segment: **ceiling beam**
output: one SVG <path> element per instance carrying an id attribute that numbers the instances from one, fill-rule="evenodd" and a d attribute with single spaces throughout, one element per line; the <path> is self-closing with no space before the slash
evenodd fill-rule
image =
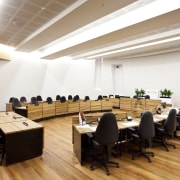
<path id="1" fill-rule="evenodd" d="M 132 3 L 138 1 L 136 0 L 127 0 L 123 1 L 117 0 L 113 0 L 113 4 L 110 0 L 89 0 L 77 8 L 49 27 L 40 33 L 33 37 L 28 41 L 23 43 L 19 43 L 21 44 L 15 48 L 19 51 L 31 52 L 49 44 L 66 35 L 88 24 L 111 13 L 120 9 Z"/>

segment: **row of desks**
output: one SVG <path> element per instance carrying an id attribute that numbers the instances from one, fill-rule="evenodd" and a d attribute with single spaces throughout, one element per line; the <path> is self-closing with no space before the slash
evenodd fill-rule
<path id="1" fill-rule="evenodd" d="M 84 148 L 86 147 L 88 141 L 87 138 L 86 133 L 91 133 L 95 132 L 98 123 L 97 119 L 101 117 L 102 113 L 96 113 L 94 114 L 85 114 L 86 119 L 87 119 L 89 124 L 84 125 L 80 125 L 78 124 L 79 122 L 78 117 L 74 116 L 73 118 L 72 116 L 72 140 L 73 148 L 74 152 L 78 159 L 81 164 L 83 163 L 84 152 Z M 122 131 L 123 131 L 130 127 L 136 127 L 139 125 L 140 119 L 141 118 L 134 118 L 130 121 L 129 121 L 126 119 L 127 115 L 127 113 L 122 111 L 123 112 L 115 113 L 119 130 Z M 163 120 L 168 117 L 167 116 L 169 111 L 168 107 L 167 109 L 164 109 L 163 114 L 160 115 L 156 114 L 153 116 L 154 120 L 154 122 L 159 122 Z M 90 121 L 92 120 L 94 122 L 95 119 L 97 123 L 92 123 L 91 125 Z"/>
<path id="2" fill-rule="evenodd" d="M 5 138 L 5 156 L 3 160 L 3 165 L 8 165 L 14 163 L 19 162 L 36 157 L 42 155 L 43 151 L 43 136 L 44 130 L 43 126 L 39 124 L 20 115 L 13 112 L 0 112 L 0 132 Z"/>
<path id="3" fill-rule="evenodd" d="M 63 102 L 57 101 L 53 101 L 51 105 L 46 102 L 39 102 L 39 105 L 34 105 L 28 102 L 22 104 L 23 107 L 15 108 L 15 112 L 16 112 L 32 120 L 36 120 L 38 119 L 51 117 L 59 115 L 67 115 L 77 113 L 81 111 L 84 112 L 108 111 L 112 111 L 114 106 L 113 102 L 118 99 L 110 98 L 108 99 L 98 100 L 91 100 L 85 101 L 81 100 L 74 102 L 70 100 Z M 130 111 L 134 113 L 137 117 L 140 113 L 146 109 L 148 109 L 154 113 L 155 113 L 158 107 L 161 107 L 161 100 L 149 99 L 145 99 L 125 98 L 120 98 L 119 100 L 118 98 L 119 105 L 117 108 L 121 110 Z M 8 111 L 13 111 L 11 102 L 6 104 L 7 110 Z"/>

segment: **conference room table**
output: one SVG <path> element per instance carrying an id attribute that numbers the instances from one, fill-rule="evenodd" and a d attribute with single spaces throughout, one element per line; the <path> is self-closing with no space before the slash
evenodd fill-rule
<path id="1" fill-rule="evenodd" d="M 26 160 L 39 156 L 41 156 L 43 152 L 43 139 L 44 127 L 40 124 L 39 124 L 20 115 L 13 112 L 0 112 L 0 131 L 1 135 L 5 137 L 5 156 L 3 160 L 3 165 L 8 165 Z"/>
<path id="2" fill-rule="evenodd" d="M 84 116 L 88 119 L 88 123 L 84 125 L 77 124 L 79 122 L 77 117 L 73 117 L 72 120 L 72 138 L 73 150 L 76 156 L 80 163 L 82 165 L 85 158 L 85 152 L 84 154 L 85 149 L 88 145 L 88 135 L 87 137 L 86 133 L 94 133 L 98 124 L 98 120 L 103 113 L 95 114 L 92 113 L 90 116 L 89 114 Z M 132 118 L 132 120 L 126 120 L 127 114 L 126 112 L 122 112 L 118 114 L 117 113 L 114 115 L 118 116 L 117 115 L 120 117 L 117 119 L 118 130 L 119 129 L 121 137 L 122 142 L 128 142 L 127 132 L 127 128 L 136 127 L 138 127 L 140 120 L 140 118 Z M 154 122 L 158 122 L 162 121 L 167 118 L 169 110 L 169 108 L 166 108 L 165 110 L 164 108 L 162 114 L 154 114 L 153 116 Z M 91 118 L 93 119 L 92 122 L 89 120 Z M 96 119 L 96 121 L 93 120 Z"/>

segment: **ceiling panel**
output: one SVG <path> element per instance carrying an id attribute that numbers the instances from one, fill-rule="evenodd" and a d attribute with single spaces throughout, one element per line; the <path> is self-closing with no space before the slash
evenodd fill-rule
<path id="1" fill-rule="evenodd" d="M 116 17 L 116 13 L 119 13 L 118 15 L 123 15 L 154 2 L 159 0 L 113 0 L 113 4 L 111 0 L 5 0 L 0 2 L 0 43 L 7 45 L 14 46 L 18 51 L 29 52 L 40 50 L 42 51 L 49 46 L 54 44 L 59 39 L 65 39 L 73 36 L 73 33 L 78 30 L 84 33 L 84 26 L 87 29 L 92 27 L 92 22 L 95 26 L 103 23 L 103 17 L 112 13 L 115 12 L 115 14 L 109 17 L 110 20 Z M 127 47 L 127 45 L 132 46 L 131 42 L 138 41 L 132 45 L 139 45 L 137 44 L 145 42 L 145 38 L 169 32 L 175 30 L 180 30 L 180 7 L 179 9 L 145 21 L 115 31 L 87 41 L 70 47 L 47 55 L 43 55 L 42 58 L 49 59 L 55 59 L 64 56 L 71 56 L 74 58 L 87 57 L 91 55 L 109 51 L 118 47 L 123 48 Z M 165 43 L 161 45 L 156 45 L 149 47 L 141 48 L 106 56 L 104 58 L 122 58 L 133 56 L 156 53 L 173 51 L 178 50 L 179 41 L 173 41 L 175 42 Z M 167 4 L 163 2 L 163 7 Z M 154 41 L 159 39 L 154 37 Z M 176 1 L 173 0 L 172 3 Z"/>

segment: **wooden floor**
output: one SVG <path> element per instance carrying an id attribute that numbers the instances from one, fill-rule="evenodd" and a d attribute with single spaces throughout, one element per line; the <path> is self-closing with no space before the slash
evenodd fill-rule
<path id="1" fill-rule="evenodd" d="M 73 152 L 72 138 L 72 134 L 71 117 L 62 117 L 49 120 L 38 122 L 44 125 L 45 129 L 44 138 L 44 151 L 42 157 L 38 157 L 21 163 L 17 163 L 6 167 L 4 166 L 0 166 L 0 180 L 67 180 L 73 180 L 77 179 L 92 180 L 103 179 L 134 180 L 138 179 L 145 180 L 180 180 L 180 141 L 176 139 L 168 140 L 176 145 L 177 149 L 170 147 L 170 151 L 166 152 L 162 146 L 149 149 L 155 153 L 155 157 L 152 157 L 152 163 L 149 163 L 144 157 L 140 157 L 135 160 L 131 160 L 131 154 L 126 151 L 122 153 L 122 156 L 114 159 L 120 163 L 120 168 L 110 168 L 111 175 L 107 176 L 103 168 L 101 167 L 92 171 L 89 169 L 89 165 L 87 162 L 85 165 L 81 166 Z"/>

